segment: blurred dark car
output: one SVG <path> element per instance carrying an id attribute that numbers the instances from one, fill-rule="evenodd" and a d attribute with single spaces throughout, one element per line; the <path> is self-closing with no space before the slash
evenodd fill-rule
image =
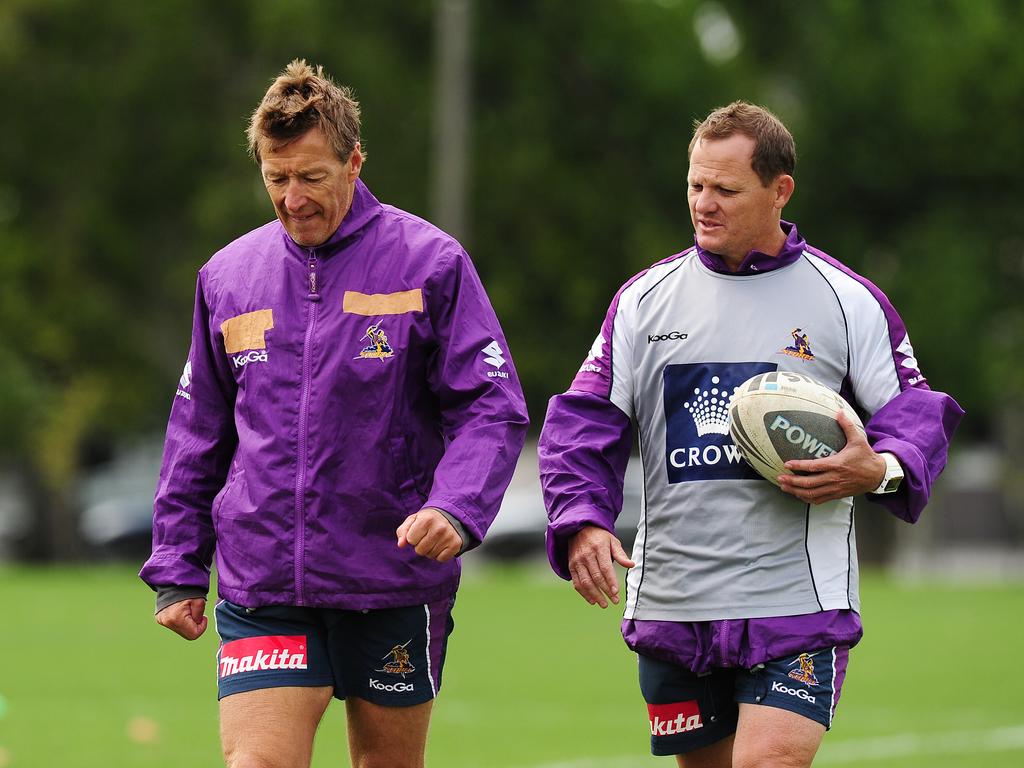
<path id="1" fill-rule="evenodd" d="M 14 473 L 2 472 L 0 476 L 0 562 L 10 558 L 17 552 L 19 543 L 29 534 L 31 527 L 31 516 L 27 492 L 23 483 Z"/>

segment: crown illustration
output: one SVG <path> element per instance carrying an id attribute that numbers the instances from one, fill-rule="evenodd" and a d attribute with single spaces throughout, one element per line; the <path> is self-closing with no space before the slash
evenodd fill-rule
<path id="1" fill-rule="evenodd" d="M 721 382 L 719 376 L 713 376 L 711 380 L 712 388 L 703 390 L 699 387 L 694 389 L 695 398 L 684 403 L 683 407 L 688 410 L 697 430 L 698 436 L 704 436 L 708 434 L 720 434 L 725 435 L 729 433 L 729 420 L 728 407 L 738 387 L 729 392 L 725 387 L 720 389 L 716 386 Z"/>

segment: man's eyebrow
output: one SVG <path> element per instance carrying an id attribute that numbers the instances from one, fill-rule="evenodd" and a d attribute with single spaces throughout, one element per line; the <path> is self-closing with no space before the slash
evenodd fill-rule
<path id="1" fill-rule="evenodd" d="M 324 174 L 329 172 L 329 166 L 318 164 L 305 167 L 301 167 L 293 170 L 294 174 L 303 176 L 317 174 Z M 267 168 L 262 170 L 262 176 L 284 176 L 289 175 L 286 170 L 274 168 Z"/>

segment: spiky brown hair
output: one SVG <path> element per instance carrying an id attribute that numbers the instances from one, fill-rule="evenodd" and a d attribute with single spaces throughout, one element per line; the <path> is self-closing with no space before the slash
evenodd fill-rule
<path id="1" fill-rule="evenodd" d="M 279 147 L 285 145 L 317 127 L 321 129 L 341 161 L 346 163 L 360 141 L 360 108 L 350 88 L 336 85 L 319 64 L 313 68 L 303 59 L 294 59 L 273 82 L 251 117 L 247 132 L 249 151 L 258 164 L 261 160 L 261 151 L 268 147 Z"/>

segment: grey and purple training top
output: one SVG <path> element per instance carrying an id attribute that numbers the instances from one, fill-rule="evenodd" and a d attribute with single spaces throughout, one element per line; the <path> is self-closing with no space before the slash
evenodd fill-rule
<path id="1" fill-rule="evenodd" d="M 716 649 L 694 634 L 677 655 L 698 667 L 739 664 L 831 644 L 852 644 L 860 637 L 857 559 L 852 498 L 811 507 L 753 473 L 728 437 L 727 405 L 735 387 L 754 374 L 790 370 L 813 377 L 845 396 L 862 415 L 873 448 L 897 455 L 907 475 L 900 493 L 874 498 L 904 520 L 915 522 L 945 461 L 949 440 L 963 412 L 948 395 L 930 390 L 920 370 L 901 319 L 881 290 L 822 252 L 807 245 L 792 224 L 783 221 L 787 242 L 778 257 L 752 252 L 735 274 L 715 255 L 695 247 L 660 262 L 629 281 L 615 296 L 596 341 L 568 392 L 551 400 L 539 447 L 542 484 L 549 513 L 548 552 L 554 570 L 567 579 L 567 540 L 585 524 L 611 529 L 622 504 L 622 482 L 635 424 L 644 470 L 644 502 L 632 558 L 638 564 L 628 574 L 624 630 L 628 643 L 642 650 L 664 639 L 661 622 L 719 622 Z"/>
<path id="2" fill-rule="evenodd" d="M 153 553 L 139 574 L 151 586 L 206 592 L 215 555 L 220 597 L 248 607 L 276 604 L 351 609 L 398 607 L 432 602 L 453 594 L 459 579 L 458 560 L 442 564 L 396 546 L 396 529 L 408 515 L 428 505 L 450 514 L 477 542 L 483 538 L 497 511 L 525 438 L 527 410 L 504 336 L 470 259 L 456 241 L 420 218 L 379 203 L 360 180 L 350 209 L 333 237 L 317 248 L 298 247 L 276 220 L 227 245 L 199 271 L 190 354 L 173 402 L 154 510 Z"/>

